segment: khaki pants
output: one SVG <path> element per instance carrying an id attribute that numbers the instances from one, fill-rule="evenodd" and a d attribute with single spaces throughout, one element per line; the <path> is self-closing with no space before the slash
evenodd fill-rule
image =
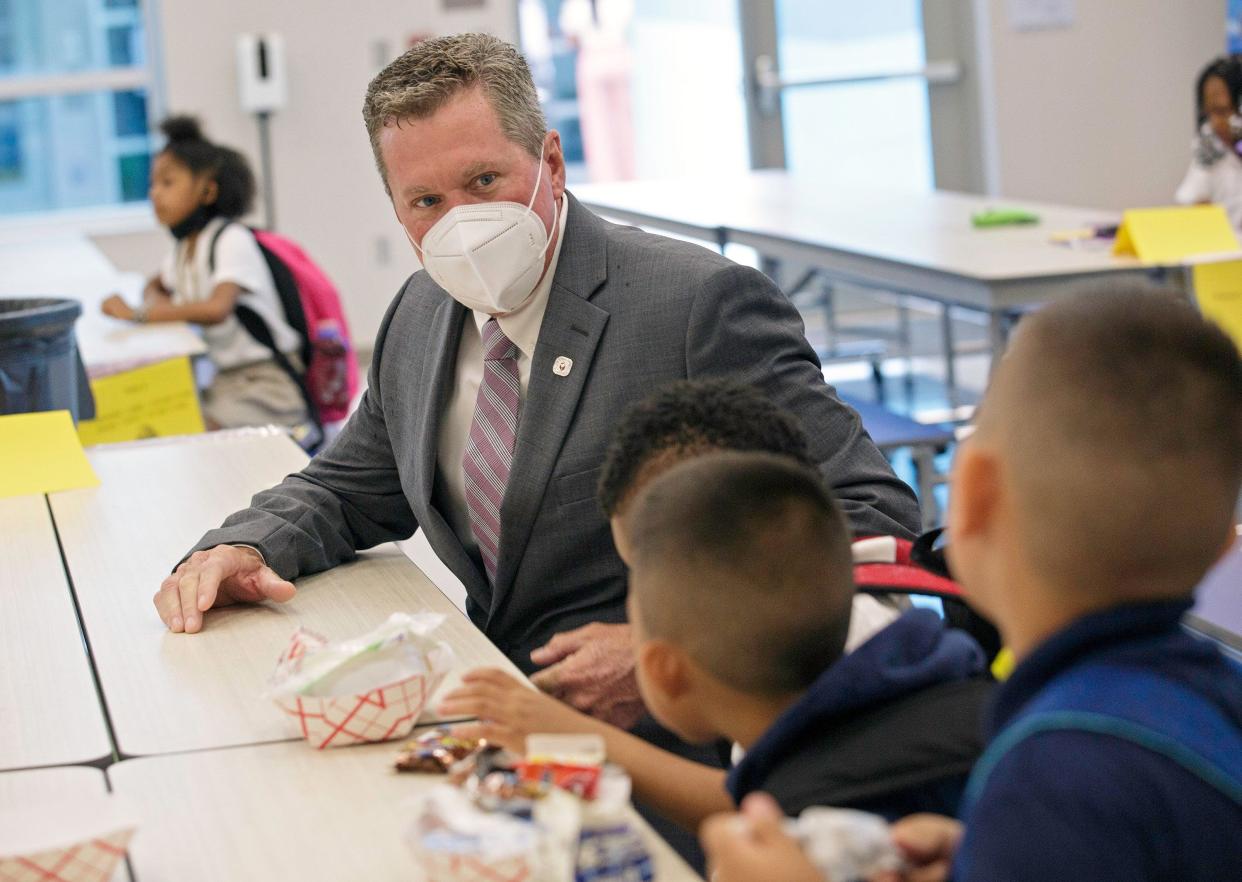
<path id="1" fill-rule="evenodd" d="M 296 428 L 309 420 L 302 396 L 297 386 L 274 361 L 270 360 L 218 372 L 211 385 L 202 395 L 203 413 L 209 429 L 275 425 Z"/>

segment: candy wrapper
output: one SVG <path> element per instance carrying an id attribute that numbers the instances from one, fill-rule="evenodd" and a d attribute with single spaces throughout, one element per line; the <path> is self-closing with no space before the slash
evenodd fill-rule
<path id="1" fill-rule="evenodd" d="M 500 750 L 490 749 L 471 757 L 476 767 L 461 786 L 443 785 L 423 794 L 416 803 L 416 818 L 407 839 L 427 882 L 473 882 L 481 880 L 508 882 L 651 882 L 655 870 L 640 833 L 631 821 L 629 777 L 617 767 L 605 766 L 597 779 L 595 800 L 585 800 L 546 781 L 524 781 L 520 771 L 526 764 Z"/>
<path id="2" fill-rule="evenodd" d="M 407 735 L 454 662 L 453 652 L 445 643 L 432 639 L 431 634 L 443 622 L 443 616 L 432 614 L 409 615 L 397 613 L 367 635 L 336 643 L 305 629 L 298 630 L 279 659 L 268 695 L 295 721 L 303 737 L 318 749 L 358 743 L 383 741 Z"/>
<path id="3" fill-rule="evenodd" d="M 28 880 L 42 882 L 109 882 L 123 858 L 136 828 L 135 816 L 131 808 L 116 796 L 101 795 L 57 803 L 43 803 L 0 810 L 0 880 Z"/>
<path id="4" fill-rule="evenodd" d="M 826 878 L 841 882 L 864 880 L 881 871 L 896 871 L 904 868 L 904 862 L 892 841 L 888 824 L 882 817 L 851 809 L 816 807 L 805 810 L 798 818 L 786 822 L 786 831 L 800 842 L 807 856 Z"/>
<path id="5" fill-rule="evenodd" d="M 630 808 L 631 780 L 619 767 L 607 765 L 603 769 L 598 785 L 596 799 L 583 803 L 575 870 L 574 882 L 651 882 L 655 876 L 654 865 L 640 832 L 634 825 Z"/>
<path id="6" fill-rule="evenodd" d="M 404 745 L 395 762 L 396 771 L 403 772 L 433 774 L 447 774 L 455 765 L 486 745 L 477 741 L 460 738 L 445 728 L 437 728 L 420 735 L 412 741 Z"/>

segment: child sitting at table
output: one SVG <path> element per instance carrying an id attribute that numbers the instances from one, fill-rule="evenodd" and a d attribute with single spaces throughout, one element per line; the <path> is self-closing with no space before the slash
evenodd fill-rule
<path id="1" fill-rule="evenodd" d="M 1242 231 L 1242 159 L 1238 151 L 1242 135 L 1242 65 L 1234 56 L 1216 58 L 1205 67 L 1196 81 L 1197 131 L 1192 143 L 1192 159 L 1186 174 L 1175 195 L 1176 201 L 1183 204 L 1214 203 L 1224 207 L 1234 228 Z"/>
<path id="2" fill-rule="evenodd" d="M 963 828 L 949 819 L 924 816 L 902 820 L 892 832 L 914 866 L 911 879 L 943 878 L 949 864 L 957 882 L 1074 879 L 1174 880 L 1192 882 L 1237 878 L 1242 856 L 1242 669 L 1214 644 L 1184 631 L 1181 621 L 1206 570 L 1235 539 L 1234 511 L 1242 481 L 1242 358 L 1225 333 L 1167 294 L 1122 289 L 1096 292 L 1047 307 L 1023 320 L 979 410 L 977 433 L 957 452 L 950 497 L 950 560 L 968 595 L 995 620 L 1019 664 L 999 688 L 986 724 L 991 741 L 967 788 Z M 704 843 L 723 880 L 812 879 L 810 866 L 780 829 L 772 804 L 756 800 L 741 818 L 715 818 L 704 827 Z"/>
<path id="3" fill-rule="evenodd" d="M 102 304 L 105 315 L 138 323 L 183 321 L 201 325 L 215 374 L 202 396 L 203 413 L 209 429 L 272 424 L 306 430 L 310 419 L 304 398 L 296 382 L 274 361 L 272 353 L 243 326 L 236 313 L 239 306 L 246 306 L 262 320 L 279 350 L 295 362 L 300 342 L 297 332 L 286 322 L 272 273 L 252 233 L 236 220 L 250 211 L 255 193 L 255 181 L 246 159 L 234 150 L 208 141 L 193 117 L 171 117 L 160 125 L 168 144 L 154 157 L 149 194 L 156 217 L 176 239 L 159 273 L 148 282 L 141 305 L 131 306 L 115 294 Z"/>
<path id="4" fill-rule="evenodd" d="M 807 566 L 789 579 L 805 577 L 808 602 L 840 628 L 843 642 L 861 599 L 865 615 L 876 617 L 875 605 L 888 614 L 864 633 L 859 653 L 800 686 L 809 696 L 794 716 L 806 726 L 774 736 L 738 764 L 727 783 L 724 771 L 685 760 L 526 687 L 501 672 L 486 670 L 467 673 L 463 687 L 446 697 L 440 710 L 446 715 L 471 715 L 484 720 L 470 733 L 521 751 L 527 734 L 545 732 L 593 732 L 604 736 L 610 760 L 626 768 L 634 781 L 636 797 L 688 829 L 758 786 L 778 788 L 790 812 L 821 801 L 865 805 L 894 817 L 913 804 L 954 810 L 965 774 L 980 748 L 976 725 L 989 685 L 976 678 L 983 658 L 967 637 L 947 632 L 932 613 L 911 612 L 868 642 L 862 642 L 898 615 L 872 599 L 854 596 L 848 535 L 842 523 L 835 523 L 845 556 L 826 561 L 818 551 L 804 557 L 824 567 Z M 631 561 L 633 518 L 627 516 L 640 490 L 680 463 L 723 450 L 779 450 L 793 456 L 779 460 L 815 484 L 819 483 L 805 454 L 805 438 L 796 422 L 752 389 L 725 381 L 674 384 L 633 408 L 619 426 L 601 479 L 601 499 L 612 520 L 619 549 Z M 754 585 L 752 594 L 704 603 L 729 619 L 745 619 L 766 590 Z M 835 761 L 814 769 L 815 735 L 837 731 L 843 746 Z M 845 614 L 835 602 L 821 609 L 817 594 L 826 580 L 846 595 Z M 835 630 L 823 650 L 806 663 L 811 667 L 841 655 Z M 803 754 L 813 768 L 797 768 L 782 761 Z M 728 726 L 716 734 L 755 747 Z M 704 614 L 695 621 L 708 634 L 714 626 L 714 617 Z M 744 516 L 735 521 L 757 527 L 763 518 Z M 792 571 L 799 563 L 792 559 L 782 562 Z M 894 784 L 898 770 L 906 777 Z"/>

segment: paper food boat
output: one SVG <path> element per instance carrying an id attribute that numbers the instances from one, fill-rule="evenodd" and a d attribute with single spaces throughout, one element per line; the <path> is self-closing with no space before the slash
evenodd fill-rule
<path id="1" fill-rule="evenodd" d="M 115 796 L 100 795 L 57 803 L 40 803 L 0 812 L 0 880 L 8 882 L 110 882 L 123 858 L 136 828 L 134 817 Z"/>
<path id="2" fill-rule="evenodd" d="M 431 633 L 443 620 L 443 616 L 394 614 L 384 625 L 358 638 L 334 644 L 322 636 L 299 628 L 279 660 L 272 681 L 271 698 L 294 721 L 302 737 L 317 749 L 405 738 L 453 664 L 453 653 L 445 643 L 432 639 Z"/>

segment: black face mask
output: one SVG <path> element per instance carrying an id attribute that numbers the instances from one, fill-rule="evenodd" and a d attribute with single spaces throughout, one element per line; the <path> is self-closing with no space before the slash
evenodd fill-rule
<path id="1" fill-rule="evenodd" d="M 189 213 L 186 217 L 179 222 L 170 226 L 169 231 L 177 240 L 181 240 L 202 230 L 218 213 L 214 204 L 202 204 Z"/>

